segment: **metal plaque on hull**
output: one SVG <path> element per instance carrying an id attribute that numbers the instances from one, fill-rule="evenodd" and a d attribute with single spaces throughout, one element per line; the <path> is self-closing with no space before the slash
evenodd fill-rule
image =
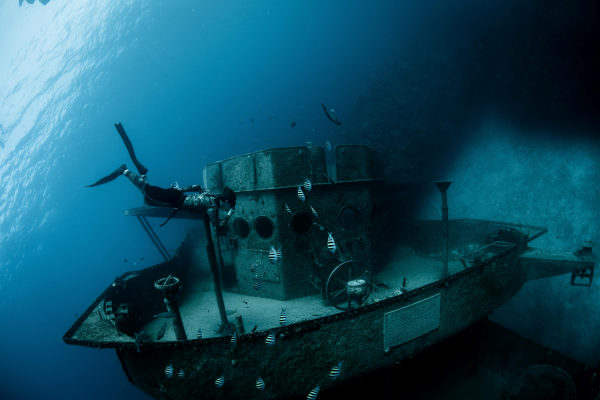
<path id="1" fill-rule="evenodd" d="M 437 294 L 433 296 L 410 305 L 384 314 L 384 350 L 407 342 L 425 334 L 439 327 L 440 321 L 440 307 L 441 295 Z"/>

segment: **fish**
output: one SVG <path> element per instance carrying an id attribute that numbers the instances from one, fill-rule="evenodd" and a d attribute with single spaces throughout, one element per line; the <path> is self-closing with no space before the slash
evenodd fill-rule
<path id="1" fill-rule="evenodd" d="M 202 339 L 202 333 L 200 328 L 199 327 L 197 335 L 197 339 L 200 340 Z"/>
<path id="2" fill-rule="evenodd" d="M 273 115 L 271 115 L 273 114 L 269 115 L 268 119 L 271 120 L 273 119 Z"/>
<path id="3" fill-rule="evenodd" d="M 141 260 L 143 261 L 144 259 L 142 256 Z"/>
<path id="4" fill-rule="evenodd" d="M 172 312 L 163 312 L 153 316 L 156 318 L 175 318 L 176 316 L 176 314 Z"/>
<path id="5" fill-rule="evenodd" d="M 310 205 L 309 206 L 312 212 L 316 219 L 317 217 L 318 219 L 318 215 L 314 208 Z"/>
<path id="6" fill-rule="evenodd" d="M 250 269 L 252 273 L 253 273 L 255 269 L 255 265 L 253 264 L 252 264 Z"/>
<path id="7" fill-rule="evenodd" d="M 243 118 L 240 118 L 239 122 L 242 123 L 243 123 Z"/>
<path id="8" fill-rule="evenodd" d="M 292 215 L 292 212 L 288 206 L 286 202 L 285 204 L 284 202 L 286 210 L 288 213 L 288 214 Z"/>
<path id="9" fill-rule="evenodd" d="M 333 123 L 337 125 L 341 125 L 341 123 L 337 117 L 338 116 L 332 116 L 328 111 L 326 107 L 322 102 L 322 106 L 327 116 Z M 333 112 L 333 109 L 330 111 Z"/>
<path id="10" fill-rule="evenodd" d="M 281 246 L 277 249 L 276 254 L 277 260 L 282 260 L 282 254 L 281 247 L 283 246 Z"/>
<path id="11" fill-rule="evenodd" d="M 327 243 L 328 249 L 332 254 L 334 254 L 337 248 L 337 247 L 330 231 L 328 234 L 328 239 Z"/>
<path id="12" fill-rule="evenodd" d="M 257 282 L 254 284 L 254 288 L 256 291 L 260 291 L 263 285 L 262 279 L 261 281 Z"/>
<path id="13" fill-rule="evenodd" d="M 185 373 L 184 373 L 183 369 L 180 369 L 179 374 L 178 373 L 179 378 L 183 379 L 185 377 Z"/>
<path id="14" fill-rule="evenodd" d="M 269 254 L 269 261 L 273 264 L 275 264 L 276 263 L 278 258 L 276 249 L 271 244 Z"/>
<path id="15" fill-rule="evenodd" d="M 124 259 L 124 262 L 127 262 L 127 259 Z"/>
<path id="16" fill-rule="evenodd" d="M 307 178 L 305 178 L 305 181 L 303 185 L 306 190 L 310 192 L 312 188 L 312 185 L 309 179 Z"/>
<path id="17" fill-rule="evenodd" d="M 327 151 L 331 151 L 331 145 L 329 141 L 326 141 L 325 146 L 325 147 Z"/>
<path id="18" fill-rule="evenodd" d="M 173 369 L 172 364 L 169 364 L 167 368 L 165 370 L 165 375 L 168 377 L 166 378 L 171 378 L 173 374 Z"/>
<path id="19" fill-rule="evenodd" d="M 191 380 L 195 378 L 196 377 L 196 373 L 194 372 L 193 372 L 188 376 L 188 380 Z"/>
<path id="20" fill-rule="evenodd" d="M 223 375 L 222 375 L 215 381 L 215 385 L 219 388 L 221 388 L 224 384 L 225 380 Z"/>
<path id="21" fill-rule="evenodd" d="M 251 121 L 252 124 L 254 122 L 254 118 L 252 116 Z"/>
<path id="22" fill-rule="evenodd" d="M 232 346 L 235 346 L 237 343 L 237 332 L 235 331 L 231 337 L 231 342 Z"/>
<path id="23" fill-rule="evenodd" d="M 298 185 L 298 191 L 297 189 L 298 198 L 303 202 L 305 201 L 305 197 L 301 187 L 302 186 Z"/>
<path id="24" fill-rule="evenodd" d="M 329 184 L 334 184 L 334 182 L 327 174 L 323 173 L 324 176 L 326 177 Z"/>
<path id="25" fill-rule="evenodd" d="M 157 336 L 157 340 L 159 340 L 163 338 L 166 330 L 167 324 L 168 323 L 165 323 L 158 333 Z"/>
<path id="26" fill-rule="evenodd" d="M 135 342 L 135 344 L 137 348 L 137 352 L 140 353 L 140 346 L 144 340 L 150 338 L 150 336 L 143 331 L 140 332 L 140 333 L 136 335 Z"/>
<path id="27" fill-rule="evenodd" d="M 307 399 L 308 400 L 314 400 L 316 399 L 318 394 L 320 390 L 320 387 L 318 383 L 315 388 L 308 394 Z"/>
<path id="28" fill-rule="evenodd" d="M 341 371 L 343 361 L 339 361 L 337 365 L 335 365 L 332 367 L 329 375 L 332 380 L 335 380 L 339 375 Z"/>
<path id="29" fill-rule="evenodd" d="M 249 304 L 245 301 L 242 301 L 246 304 Z"/>
<path id="30" fill-rule="evenodd" d="M 262 381 L 261 377 L 258 377 L 257 381 L 256 382 L 256 386 L 257 390 L 262 391 L 265 389 L 265 385 L 263 379 Z"/>
<path id="31" fill-rule="evenodd" d="M 296 126 L 296 122 L 292 122 L 291 125 L 292 128 Z"/>
<path id="32" fill-rule="evenodd" d="M 233 310 L 227 310 L 226 313 L 228 315 L 232 315 L 236 313 L 237 311 L 237 309 Z"/>
<path id="33" fill-rule="evenodd" d="M 282 311 L 280 315 L 279 321 L 281 326 L 286 326 L 287 324 L 287 316 L 286 309 L 284 308 L 282 308 Z"/>
<path id="34" fill-rule="evenodd" d="M 275 343 L 275 335 L 273 331 L 270 331 L 270 332 L 265 341 L 265 342 L 269 348 L 273 346 Z"/>

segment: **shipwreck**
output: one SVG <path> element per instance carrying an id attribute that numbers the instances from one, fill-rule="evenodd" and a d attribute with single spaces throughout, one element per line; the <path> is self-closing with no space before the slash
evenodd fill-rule
<path id="1" fill-rule="evenodd" d="M 117 278 L 77 320 L 63 338 L 67 344 L 114 349 L 130 382 L 156 399 L 192 399 L 201 394 L 211 398 L 277 399 L 308 395 L 312 390 L 329 388 L 409 359 L 477 323 L 516 294 L 528 280 L 571 273 L 571 285 L 591 286 L 595 262 L 590 241 L 574 253 L 532 248 L 529 243 L 547 232 L 545 227 L 471 219 L 452 220 L 448 218 L 447 192 L 451 182 L 387 182 L 378 151 L 363 145 L 337 145 L 328 165 L 324 147 L 306 146 L 269 149 L 205 165 L 203 172 L 204 188 L 221 191 L 226 185 L 237 192 L 237 210 L 225 228 L 217 231 L 206 223 L 188 231 L 178 250 L 170 255 L 146 218 L 167 218 L 171 210 L 144 206 L 124 211 L 126 216 L 136 216 L 166 261 L 143 270 L 128 272 Z M 437 185 L 441 195 L 442 220 L 393 220 L 387 210 L 393 196 L 423 185 Z M 136 349 L 136 337 L 142 330 L 147 336 Z M 181 211 L 174 218 L 199 218 Z M 166 322 L 168 326 L 161 340 L 156 336 Z M 170 318 L 155 318 L 165 311 Z"/>

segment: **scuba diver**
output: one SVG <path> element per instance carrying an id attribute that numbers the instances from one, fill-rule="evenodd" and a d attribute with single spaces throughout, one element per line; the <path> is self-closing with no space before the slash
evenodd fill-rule
<path id="1" fill-rule="evenodd" d="M 151 206 L 162 207 L 173 207 L 173 213 L 160 227 L 164 226 L 176 213 L 180 209 L 191 213 L 202 214 L 207 213 L 211 223 L 217 228 L 223 227 L 235 211 L 236 193 L 226 186 L 222 194 L 211 194 L 199 185 L 192 185 L 180 188 L 176 182 L 171 188 L 165 189 L 148 184 L 146 176 L 148 170 L 136 158 L 133 147 L 121 123 L 115 125 L 115 126 L 125 145 L 134 164 L 141 175 L 137 175 L 128 169 L 125 164 L 122 165 L 110 174 L 93 184 L 85 187 L 92 187 L 104 184 L 124 175 L 144 194 L 144 203 Z M 222 209 L 228 212 L 227 216 L 220 222 L 218 218 L 218 209 Z M 198 192 L 198 194 L 186 195 L 185 192 Z"/>

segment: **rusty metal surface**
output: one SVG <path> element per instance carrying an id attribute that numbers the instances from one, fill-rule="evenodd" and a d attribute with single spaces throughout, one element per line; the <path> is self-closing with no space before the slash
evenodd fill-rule
<path id="1" fill-rule="evenodd" d="M 535 248 L 529 248 L 519 256 L 519 260 L 527 274 L 528 280 L 539 279 L 556 275 L 575 272 L 584 269 L 593 268 L 595 264 L 595 260 L 583 260 L 577 257 L 571 252 L 558 251 Z"/>

